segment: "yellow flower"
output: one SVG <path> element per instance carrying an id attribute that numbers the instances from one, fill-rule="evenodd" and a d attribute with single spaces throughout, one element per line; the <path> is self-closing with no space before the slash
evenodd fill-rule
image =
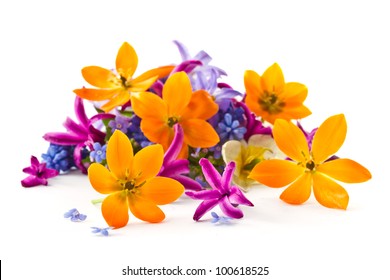
<path id="1" fill-rule="evenodd" d="M 102 214 L 108 225 L 117 228 L 125 226 L 128 222 L 129 216 L 128 212 L 129 208 L 135 217 L 142 220 L 154 223 L 161 222 L 165 217 L 165 213 L 156 205 L 162 205 L 170 203 L 176 200 L 184 191 L 184 187 L 178 181 L 168 178 L 157 176 L 163 163 L 163 158 L 164 154 L 161 145 L 157 144 L 149 146 L 141 150 L 134 156 L 131 143 L 127 136 L 119 130 L 116 130 L 108 141 L 106 154 L 108 169 L 99 163 L 93 163 L 88 170 L 88 176 L 91 184 L 96 191 L 103 194 L 110 194 L 102 201 Z"/>
<path id="2" fill-rule="evenodd" d="M 116 107 L 124 104 L 130 100 L 130 96 L 132 92 L 141 92 L 145 91 L 159 78 L 168 76 L 175 66 L 165 66 L 149 70 L 136 78 L 132 78 L 138 66 L 138 57 L 133 47 L 126 42 L 123 43 L 118 52 L 116 59 L 116 73 L 110 70 L 97 66 L 90 66 L 82 68 L 82 75 L 87 82 L 93 86 L 97 87 L 97 89 L 85 88 L 73 90 L 77 95 L 82 98 L 93 101 L 99 101 L 110 100 L 100 108 L 106 112 L 110 111 Z"/>
<path id="3" fill-rule="evenodd" d="M 273 124 L 277 118 L 287 120 L 303 118 L 311 114 L 311 111 L 303 105 L 303 103 L 307 96 L 307 89 L 305 85 L 294 82 L 285 83 L 283 73 L 279 65 L 275 63 L 271 66 L 260 76 L 254 71 L 250 70 L 246 71 L 244 77 L 244 82 L 246 90 L 246 97 L 245 102 L 249 109 L 264 120 L 272 124 Z"/>
<path id="4" fill-rule="evenodd" d="M 342 145 L 346 136 L 347 126 L 345 118 L 343 114 L 339 114 L 328 118 L 318 129 L 313 139 L 311 151 L 309 151 L 308 145 L 305 137 L 302 131 L 296 126 L 290 122 L 283 120 L 276 120 L 273 130 L 274 138 L 278 146 L 291 160 L 278 160 L 276 159 L 264 161 L 255 166 L 249 176 L 250 177 L 265 185 L 272 187 L 282 187 L 291 184 L 279 197 L 284 201 L 291 204 L 300 204 L 305 202 L 311 196 L 311 188 L 313 187 L 314 195 L 317 201 L 325 207 L 333 208 L 346 209 L 348 204 L 349 198 L 348 194 L 345 189 L 332 179 L 348 183 L 357 183 L 366 181 L 371 178 L 370 172 L 364 167 L 353 160 L 342 158 L 327 161 L 329 158 L 337 152 Z"/>
<path id="5" fill-rule="evenodd" d="M 206 91 L 200 90 L 193 92 L 189 78 L 184 72 L 179 72 L 170 76 L 164 85 L 162 94 L 162 98 L 150 92 L 144 92 L 132 95 L 131 100 L 133 109 L 136 115 L 141 118 L 141 129 L 147 138 L 153 142 L 162 144 L 166 152 L 173 139 L 174 133 L 174 126 L 177 122 L 183 128 L 184 136 L 184 143 L 181 154 L 182 159 L 187 153 L 187 146 L 207 148 L 216 145 L 219 141 L 219 137 L 215 129 L 206 121 L 218 112 L 218 106 Z"/>
<path id="6" fill-rule="evenodd" d="M 227 141 L 222 148 L 222 154 L 224 161 L 226 164 L 233 161 L 237 164 L 233 175 L 233 182 L 245 191 L 247 191 L 250 186 L 257 183 L 256 181 L 248 177 L 255 165 L 264 160 L 278 157 L 281 158 L 284 156 L 277 147 L 273 138 L 269 135 L 261 135 L 260 134 L 251 136 L 247 142 L 243 140 L 240 141 L 234 140 Z"/>

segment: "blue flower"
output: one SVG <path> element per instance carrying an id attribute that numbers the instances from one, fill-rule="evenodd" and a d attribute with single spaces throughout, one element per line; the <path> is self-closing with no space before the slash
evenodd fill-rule
<path id="1" fill-rule="evenodd" d="M 239 140 L 243 139 L 244 135 L 246 132 L 246 128 L 242 126 L 238 120 L 233 118 L 235 116 L 229 113 L 226 113 L 221 121 L 218 123 L 217 132 L 220 136 L 221 142 L 225 142 L 229 140 Z"/>
<path id="2" fill-rule="evenodd" d="M 91 151 L 90 156 L 91 160 L 95 162 L 100 163 L 104 160 L 106 159 L 106 149 L 107 145 L 106 144 L 102 146 L 101 145 L 100 143 L 96 142 L 93 145 L 93 151 Z"/>
<path id="3" fill-rule="evenodd" d="M 141 130 L 140 125 L 141 120 L 138 116 L 134 115 L 131 119 L 130 126 L 129 125 L 127 136 L 128 134 L 129 138 L 132 138 L 143 148 L 152 144 L 145 136 Z"/>
<path id="4" fill-rule="evenodd" d="M 65 171 L 63 172 L 69 171 L 74 165 L 75 167 L 73 155 L 74 153 L 74 146 L 65 146 L 53 144 L 51 143 L 46 154 L 42 154 L 43 159 L 46 164 L 47 168 L 54 169 L 58 171 Z"/>
<path id="5" fill-rule="evenodd" d="M 69 219 L 73 222 L 81 221 L 84 221 L 87 217 L 86 215 L 82 214 L 75 208 L 73 208 L 64 214 L 64 218 L 71 218 Z"/>
<path id="6" fill-rule="evenodd" d="M 212 223 L 216 224 L 217 223 L 224 224 L 228 224 L 232 218 L 223 216 L 219 216 L 217 213 L 213 212 L 211 212 L 211 215 L 213 218 L 211 222 Z"/>
<path id="7" fill-rule="evenodd" d="M 108 236 L 109 234 L 109 232 L 107 232 L 113 228 L 111 227 L 103 228 L 95 227 L 91 227 L 92 231 L 92 233 L 98 234 L 99 233 L 104 236 Z"/>

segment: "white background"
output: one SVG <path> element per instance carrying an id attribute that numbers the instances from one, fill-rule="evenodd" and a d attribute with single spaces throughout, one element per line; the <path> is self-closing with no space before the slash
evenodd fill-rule
<path id="1" fill-rule="evenodd" d="M 170 267 L 203 268 L 214 272 L 202 277 L 176 277 L 188 279 L 389 279 L 389 209 L 388 150 L 389 108 L 389 9 L 384 1 L 193 1 L 2 1 L 0 5 L 1 156 L 0 213 L 0 255 L 3 279 L 150 279 L 146 276 L 132 277 L 121 275 L 123 268 L 144 266 L 150 268 Z M 193 55 L 203 48 L 213 57 L 213 64 L 227 71 L 229 75 L 224 81 L 243 92 L 243 72 L 250 68 L 260 73 L 277 61 L 284 71 L 286 81 L 297 81 L 307 85 L 309 92 L 306 104 L 314 113 L 302 122 L 309 130 L 333 114 L 344 113 L 348 123 L 348 136 L 338 155 L 356 160 L 371 170 L 374 179 L 364 184 L 344 185 L 351 197 L 347 212 L 323 208 L 312 198 L 303 206 L 289 206 L 278 199 L 281 189 L 259 188 L 248 193 L 247 197 L 256 205 L 252 208 L 243 207 L 245 218 L 227 226 L 215 226 L 208 221 L 196 223 L 191 220 L 198 202 L 184 197 L 164 209 L 168 218 L 161 224 L 147 224 L 132 218 L 127 227 L 112 232 L 108 238 L 93 235 L 88 227 L 105 225 L 98 208 L 90 204 L 89 200 L 101 197 L 90 186 L 86 176 L 76 173 L 51 179 L 49 187 L 22 188 L 19 181 L 26 176 L 21 171 L 29 162 L 30 155 L 40 156 L 48 146 L 41 136 L 48 131 L 64 131 L 61 124 L 67 116 L 73 117 L 74 89 L 86 85 L 79 70 L 91 64 L 113 69 L 118 48 L 125 40 L 134 45 L 139 57 L 138 74 L 153 67 L 180 62 L 180 56 L 173 42 L 176 38 L 186 44 Z M 218 266 L 269 266 L 269 276 L 214 276 Z M 84 223 L 73 223 L 63 218 L 63 213 L 74 207 L 89 216 Z"/>

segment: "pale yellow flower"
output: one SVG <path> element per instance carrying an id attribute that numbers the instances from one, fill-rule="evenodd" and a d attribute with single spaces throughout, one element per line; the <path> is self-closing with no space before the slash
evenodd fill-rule
<path id="1" fill-rule="evenodd" d="M 227 141 L 222 148 L 222 155 L 225 162 L 226 163 L 233 161 L 237 164 L 233 176 L 233 183 L 237 185 L 245 191 L 254 184 L 259 184 L 254 180 L 247 177 L 257 163 L 261 162 L 268 159 L 279 158 L 284 158 L 284 156 L 277 147 L 275 142 L 270 135 L 261 135 L 260 134 L 251 136 L 247 142 L 244 140 L 239 141 L 235 140 Z"/>

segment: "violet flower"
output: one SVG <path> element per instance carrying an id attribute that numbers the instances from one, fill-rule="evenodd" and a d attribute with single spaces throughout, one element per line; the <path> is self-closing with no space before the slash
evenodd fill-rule
<path id="1" fill-rule="evenodd" d="M 186 159 L 177 159 L 182 147 L 184 139 L 184 133 L 182 127 L 177 124 L 174 127 L 175 131 L 175 135 L 173 140 L 170 146 L 164 155 L 164 159 L 163 164 L 158 176 L 168 177 L 176 180 L 182 184 L 187 190 L 192 190 L 196 191 L 198 190 L 202 190 L 202 186 L 198 182 L 187 176 L 184 174 L 189 174 L 190 171 L 189 166 L 189 161 Z"/>
<path id="2" fill-rule="evenodd" d="M 104 113 L 100 113 L 90 118 L 87 117 L 84 107 L 83 100 L 76 95 L 74 106 L 76 116 L 79 123 L 77 123 L 68 117 L 63 125 L 67 130 L 67 132 L 51 132 L 47 133 L 42 137 L 47 141 L 54 144 L 67 146 L 68 145 L 75 145 L 74 153 L 73 155 L 75 164 L 83 173 L 87 173 L 87 169 L 82 163 L 82 149 L 87 146 L 92 147 L 93 143 L 98 142 L 104 145 L 106 134 L 93 126 L 94 123 L 103 119 L 115 118 L 115 115 Z"/>
<path id="3" fill-rule="evenodd" d="M 193 57 L 190 54 L 188 50 L 181 42 L 177 41 L 173 41 L 177 46 L 181 56 L 183 62 L 176 67 L 172 72 L 173 73 L 181 71 L 185 71 L 188 75 L 191 81 L 192 86 L 194 90 L 204 89 L 211 93 L 215 91 L 217 87 L 217 79 L 223 75 L 227 75 L 225 71 L 215 66 L 209 65 L 209 62 L 213 59 L 203 50 L 199 52 Z"/>
<path id="4" fill-rule="evenodd" d="M 31 166 L 27 167 L 26 166 L 23 170 L 24 173 L 30 174 L 30 175 L 21 181 L 22 186 L 25 187 L 32 187 L 40 185 L 48 185 L 48 179 L 56 176 L 60 173 L 57 170 L 49 168 L 46 167 L 46 163 L 40 163 L 36 157 L 35 156 L 31 156 Z"/>
<path id="5" fill-rule="evenodd" d="M 210 161 L 203 157 L 199 162 L 202 168 L 203 173 L 212 190 L 204 190 L 196 192 L 186 192 L 186 195 L 194 199 L 204 200 L 198 207 L 195 212 L 193 219 L 197 221 L 207 212 L 209 211 L 217 205 L 219 205 L 223 213 L 227 216 L 233 218 L 238 219 L 243 217 L 243 212 L 238 207 L 239 204 L 250 206 L 254 205 L 248 200 L 237 186 L 231 186 L 231 183 L 235 166 L 235 162 L 229 162 L 226 167 L 222 175 L 220 175 Z"/>

